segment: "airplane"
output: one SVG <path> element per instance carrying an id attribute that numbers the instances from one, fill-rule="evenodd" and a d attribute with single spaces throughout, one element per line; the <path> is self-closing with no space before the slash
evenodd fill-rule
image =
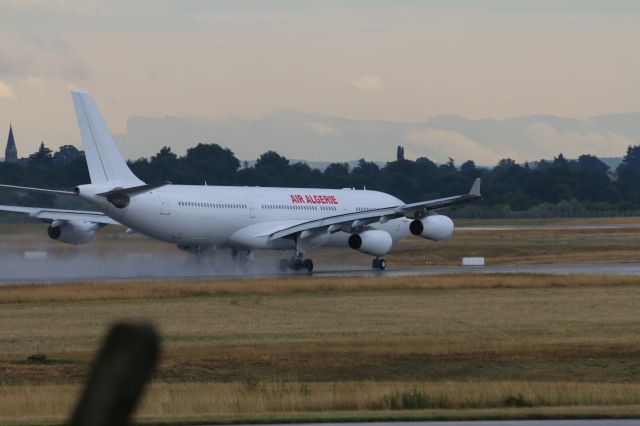
<path id="1" fill-rule="evenodd" d="M 313 272 L 313 261 L 305 256 L 312 248 L 333 247 L 357 250 L 374 257 L 371 265 L 373 269 L 384 270 L 387 265 L 383 256 L 389 252 L 394 242 L 413 234 L 429 240 L 438 241 L 449 239 L 455 227 L 450 218 L 434 211 L 481 198 L 479 177 L 466 194 L 407 204 L 392 195 L 372 190 L 336 189 L 175 185 L 168 182 L 145 183 L 135 176 L 125 162 L 92 96 L 86 92 L 71 92 L 72 98 L 83 144 L 91 183 L 79 185 L 71 191 L 4 185 L 0 187 L 72 196 L 88 201 L 97 211 L 71 210 L 0 205 L 0 211 L 19 212 L 49 223 L 48 235 L 51 239 L 74 245 L 88 243 L 99 229 L 108 225 L 124 225 L 128 232 L 136 232 L 151 238 L 176 245 L 180 249 L 199 256 L 211 255 L 218 248 L 231 248 L 237 262 L 248 263 L 256 250 L 292 250 L 294 255 L 279 262 L 280 270 Z"/>

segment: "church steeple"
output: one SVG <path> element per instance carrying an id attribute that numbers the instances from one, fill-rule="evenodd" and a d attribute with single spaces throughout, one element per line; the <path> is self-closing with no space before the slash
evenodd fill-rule
<path id="1" fill-rule="evenodd" d="M 17 150 L 12 129 L 12 125 L 10 124 L 9 134 L 5 151 L 5 162 L 13 162 L 17 161 Z"/>

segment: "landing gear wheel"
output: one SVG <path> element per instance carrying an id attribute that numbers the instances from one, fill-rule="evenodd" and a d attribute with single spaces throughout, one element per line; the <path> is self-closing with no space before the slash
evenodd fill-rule
<path id="1" fill-rule="evenodd" d="M 289 263 L 289 268 L 295 271 L 299 271 L 302 267 L 302 259 L 299 257 L 292 257 Z"/>
<path id="2" fill-rule="evenodd" d="M 311 259 L 304 259 L 301 266 L 302 268 L 307 270 L 308 273 L 311 273 L 313 270 L 314 265 Z"/>
<path id="3" fill-rule="evenodd" d="M 313 263 L 311 259 L 303 259 L 299 256 L 295 256 L 289 259 L 284 259 L 280 260 L 279 265 L 279 270 L 283 272 L 292 270 L 297 271 L 306 270 L 306 272 L 311 273 L 314 267 Z"/>
<path id="4" fill-rule="evenodd" d="M 372 261 L 372 268 L 375 269 L 383 270 L 386 269 L 386 260 L 382 258 L 380 259 L 377 258 Z"/>

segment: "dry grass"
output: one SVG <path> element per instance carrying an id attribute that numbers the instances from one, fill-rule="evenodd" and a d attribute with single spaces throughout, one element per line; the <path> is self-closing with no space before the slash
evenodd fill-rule
<path id="1" fill-rule="evenodd" d="M 634 286 L 640 284 L 640 277 L 631 276 L 509 274 L 494 275 L 475 274 L 449 274 L 442 275 L 387 277 L 305 277 L 296 276 L 288 277 L 245 279 L 181 279 L 124 281 L 120 280 L 79 282 L 67 284 L 31 284 L 25 283 L 0 286 L 0 305 L 24 303 L 77 302 L 86 301 L 144 300 L 195 297 L 256 295 L 260 296 L 311 293 L 331 293 L 363 291 L 449 289 L 528 288 L 563 287 L 596 287 Z"/>
<path id="2" fill-rule="evenodd" d="M 611 384 L 556 382 L 521 382 L 505 381 L 483 382 L 446 381 L 430 383 L 412 382 L 375 382 L 369 381 L 324 383 L 287 381 L 222 383 L 155 383 L 149 389 L 138 411 L 137 419 L 159 419 L 203 418 L 221 416 L 242 416 L 281 413 L 357 411 L 363 413 L 374 411 L 439 409 L 476 409 L 521 407 L 640 406 L 640 391 L 636 384 Z M 5 421 L 61 420 L 69 416 L 81 388 L 76 385 L 47 385 L 37 386 L 0 386 L 0 418 Z"/>
<path id="3" fill-rule="evenodd" d="M 636 216 L 619 216 L 617 217 L 592 217 L 570 218 L 554 218 L 508 219 L 459 219 L 455 221 L 456 226 L 498 226 L 502 225 L 517 226 L 546 225 L 590 225 L 613 224 L 640 224 L 640 217 Z"/>
<path id="4" fill-rule="evenodd" d="M 640 253 L 637 249 L 640 245 L 640 229 L 631 229 L 539 230 L 526 231 L 488 231 L 484 232 L 466 231 L 457 231 L 450 240 L 442 242 L 429 242 L 416 238 L 410 238 L 397 243 L 387 258 L 390 265 L 398 266 L 425 265 L 449 265 L 460 264 L 460 258 L 464 256 L 484 256 L 488 264 L 576 263 L 593 262 L 640 262 Z"/>
<path id="5" fill-rule="evenodd" d="M 564 374 L 555 368 L 545 373 L 546 360 L 569 362 L 574 356 L 631 357 L 640 352 L 640 321 L 636 313 L 640 298 L 640 285 L 635 277 L 559 276 L 468 276 L 369 278 L 306 279 L 190 282 L 154 282 L 59 285 L 55 286 L 13 286 L 0 288 L 3 306 L 0 312 L 0 358 L 10 363 L 0 367 L 0 379 L 9 382 L 47 377 L 57 380 L 82 377 L 85 363 L 107 326 L 118 319 L 139 318 L 156 323 L 162 333 L 167 351 L 165 376 L 177 381 L 182 375 L 228 381 L 263 365 L 266 374 L 281 372 L 312 380 L 317 377 L 350 379 L 376 378 L 382 380 L 402 374 L 404 379 L 415 373 L 427 378 L 446 378 L 457 364 L 462 375 L 507 374 L 513 377 L 559 374 L 565 379 L 584 373 L 584 368 L 600 379 L 608 374 L 614 381 L 626 376 L 622 366 L 615 363 L 607 370 L 585 365 L 567 365 Z M 60 363 L 47 366 L 16 365 L 17 361 L 39 350 L 50 355 Z M 477 359 L 488 365 L 486 370 L 474 370 L 470 363 Z M 531 369 L 518 372 L 517 361 L 525 358 Z M 526 354 L 540 355 L 540 361 Z"/>
<path id="6" fill-rule="evenodd" d="M 163 338 L 164 353 L 157 374 L 138 416 L 142 419 L 208 419 L 230 415 L 232 419 L 286 414 L 306 418 L 340 412 L 353 417 L 383 415 L 393 419 L 404 415 L 392 407 L 414 397 L 425 416 L 455 416 L 468 412 L 478 416 L 532 413 L 640 413 L 640 317 L 640 277 L 607 276 L 467 275 L 409 277 L 323 278 L 316 277 L 239 280 L 193 280 L 88 282 L 58 285 L 12 285 L 0 286 L 0 422 L 60 420 L 67 416 L 107 325 L 122 319 L 142 319 L 156 324 Z M 48 355 L 50 363 L 32 364 L 23 361 L 38 350 Z M 530 406 L 512 411 L 510 404 Z"/>

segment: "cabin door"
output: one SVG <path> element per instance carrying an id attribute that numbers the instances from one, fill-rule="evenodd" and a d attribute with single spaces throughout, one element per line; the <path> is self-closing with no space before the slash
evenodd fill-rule
<path id="1" fill-rule="evenodd" d="M 160 196 L 161 202 L 161 215 L 170 215 L 171 211 L 170 210 L 170 204 L 169 200 L 166 196 L 161 194 Z"/>

